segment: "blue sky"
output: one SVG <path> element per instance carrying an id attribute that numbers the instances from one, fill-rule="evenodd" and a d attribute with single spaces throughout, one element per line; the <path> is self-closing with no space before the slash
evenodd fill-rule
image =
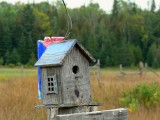
<path id="1" fill-rule="evenodd" d="M 80 7 L 80 6 L 89 4 L 91 1 L 94 3 L 98 3 L 100 5 L 100 9 L 101 8 L 107 12 L 110 12 L 112 8 L 113 4 L 113 2 L 114 0 L 64 0 L 67 5 L 67 7 L 71 8 Z M 150 6 L 152 0 L 126 0 L 124 1 L 129 1 L 137 3 L 138 6 L 144 9 L 145 9 L 149 8 L 147 7 Z M 36 2 L 49 1 L 51 3 L 55 2 L 56 0 L 0 0 L 1 1 L 6 1 L 10 3 L 14 3 L 19 1 L 23 3 L 28 3 L 28 1 L 31 3 L 34 1 Z M 156 7 L 159 8 L 160 4 L 160 0 L 155 0 L 156 4 Z"/>

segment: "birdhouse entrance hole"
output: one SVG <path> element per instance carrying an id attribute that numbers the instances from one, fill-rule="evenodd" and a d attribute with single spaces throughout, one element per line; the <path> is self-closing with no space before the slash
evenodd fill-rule
<path id="1" fill-rule="evenodd" d="M 74 67 L 73 65 L 72 71 L 75 75 L 76 74 L 79 72 L 79 67 L 75 65 Z"/>

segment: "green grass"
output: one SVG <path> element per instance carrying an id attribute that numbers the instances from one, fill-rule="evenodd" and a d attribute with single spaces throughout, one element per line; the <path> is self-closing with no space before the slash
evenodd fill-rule
<path id="1" fill-rule="evenodd" d="M 22 71 L 20 67 L 19 69 L 17 68 L 0 68 L 0 81 L 8 80 L 13 78 L 14 79 L 18 77 L 26 77 L 33 76 L 37 75 L 37 69 L 36 68 L 32 69 L 24 69 L 22 73 Z"/>

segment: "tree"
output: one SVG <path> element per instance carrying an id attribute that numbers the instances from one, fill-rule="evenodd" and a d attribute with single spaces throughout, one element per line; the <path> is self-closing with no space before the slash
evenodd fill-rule
<path id="1" fill-rule="evenodd" d="M 155 55 L 156 51 L 156 44 L 155 43 L 151 45 L 149 49 L 147 58 L 147 62 L 149 66 L 153 66 L 153 61 L 157 62 L 155 61 L 158 61 L 156 59 L 154 60 Z"/>
<path id="2" fill-rule="evenodd" d="M 155 0 L 152 0 L 152 5 L 150 11 L 139 8 L 135 3 L 122 1 L 123 0 L 114 0 L 113 8 L 111 13 L 107 13 L 100 9 L 98 4 L 91 3 L 87 6 L 83 6 L 79 8 L 69 9 L 68 10 L 71 16 L 73 23 L 73 28 L 71 33 L 70 38 L 76 38 L 91 54 L 97 59 L 101 59 L 102 67 L 111 66 L 117 66 L 120 64 L 124 64 L 125 66 L 136 65 L 141 61 L 148 62 L 149 66 L 159 67 L 159 57 L 160 35 L 160 9 L 157 11 L 155 11 Z M 35 60 L 36 51 L 37 45 L 37 40 L 42 40 L 46 36 L 64 36 L 68 28 L 66 12 L 62 2 L 60 0 L 55 4 L 50 4 L 46 2 L 37 3 L 33 4 L 24 4 L 18 3 L 14 4 L 10 4 L 6 2 L 1 2 L 0 5 L 0 57 L 3 64 L 17 64 L 16 61 L 20 61 L 20 63 L 25 64 L 32 64 Z M 17 57 L 17 60 L 13 59 Z"/>
<path id="3" fill-rule="evenodd" d="M 14 48 L 10 55 L 10 63 L 17 65 L 17 63 L 20 63 L 20 57 L 16 49 L 17 48 Z"/>
<path id="4" fill-rule="evenodd" d="M 3 65 L 4 62 L 3 58 L 0 58 L 0 66 Z"/>
<path id="5" fill-rule="evenodd" d="M 34 9 L 35 20 L 34 27 L 34 34 L 36 37 L 36 38 L 40 39 L 45 36 L 48 35 L 49 36 L 53 35 L 53 30 L 52 30 L 49 16 L 48 16 L 44 13 L 39 11 L 36 9 Z"/>
<path id="6" fill-rule="evenodd" d="M 144 61 L 142 51 L 139 46 L 132 46 L 131 49 L 132 49 L 135 61 L 134 65 L 138 65 L 140 61 Z"/>
<path id="7" fill-rule="evenodd" d="M 117 53 L 115 53 L 116 57 L 115 61 L 116 59 L 116 65 L 119 66 L 117 65 L 122 64 L 124 66 L 132 66 L 130 65 L 134 64 L 135 61 L 133 52 L 130 46 L 130 45 L 127 44 L 123 41 L 119 46 L 119 48 L 117 48 Z"/>
<path id="8" fill-rule="evenodd" d="M 153 64 L 152 64 L 154 68 L 159 68 L 160 66 L 160 48 L 159 46 L 156 50 L 153 60 Z"/>
<path id="9" fill-rule="evenodd" d="M 21 35 L 19 37 L 18 50 L 18 52 L 20 56 L 20 61 L 22 64 L 26 64 L 28 61 L 27 62 L 28 57 L 27 59 L 28 55 L 26 58 L 26 53 L 27 49 L 26 44 L 30 44 L 28 43 L 26 43 L 25 38 L 23 33 L 21 33 Z"/>
<path id="10" fill-rule="evenodd" d="M 33 29 L 34 31 L 33 27 L 34 29 L 35 17 L 33 13 L 33 8 L 32 10 L 31 5 L 27 4 L 24 8 L 20 13 L 20 24 L 23 25 L 22 31 L 23 29 L 22 33 L 23 32 L 25 36 L 31 35 L 29 34 L 33 35 Z"/>
<path id="11" fill-rule="evenodd" d="M 11 59 L 10 52 L 8 50 L 5 55 L 5 62 L 4 60 L 5 65 L 7 65 L 11 63 L 12 62 L 10 62 L 12 58 Z"/>
<path id="12" fill-rule="evenodd" d="M 35 54 L 32 52 L 30 56 L 30 58 L 28 64 L 28 65 L 32 65 L 33 66 L 35 64 L 36 60 Z"/>
<path id="13" fill-rule="evenodd" d="M 4 53 L 5 55 L 4 50 L 5 52 L 4 48 L 3 43 L 4 45 L 3 34 L 3 24 L 1 16 L 0 18 L 0 47 L 1 45 L 0 50 L 0 57 L 4 57 Z"/>
<path id="14" fill-rule="evenodd" d="M 120 10 L 119 0 L 118 2 L 118 0 L 114 0 L 112 12 L 112 17 L 113 17 L 117 18 L 119 14 Z"/>
<path id="15" fill-rule="evenodd" d="M 152 0 L 151 7 L 151 12 L 154 12 L 156 7 L 155 0 Z"/>
<path id="16" fill-rule="evenodd" d="M 35 43 L 34 43 L 34 38 L 35 38 L 34 33 L 34 29 L 35 17 L 33 13 L 33 9 L 32 9 L 31 5 L 27 4 L 27 6 L 26 4 L 22 10 L 18 12 L 17 28 L 19 29 L 18 33 L 19 37 L 18 47 L 18 51 L 20 54 L 21 63 L 23 64 L 27 64 L 29 60 L 30 55 L 32 52 L 36 52 L 36 47 L 35 47 L 37 42 L 36 41 L 35 39 Z M 34 46 L 33 43 L 36 44 Z"/>

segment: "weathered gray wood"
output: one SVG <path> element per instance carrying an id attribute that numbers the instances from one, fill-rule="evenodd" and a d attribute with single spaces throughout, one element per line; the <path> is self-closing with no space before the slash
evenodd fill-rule
<path id="1" fill-rule="evenodd" d="M 78 113 L 91 112 L 97 110 L 97 107 L 93 106 L 77 106 L 79 107 L 76 106 L 74 107 L 70 107 L 56 108 L 49 108 L 48 111 L 48 120 L 56 120 L 56 116 L 58 115 L 71 114 Z"/>
<path id="2" fill-rule="evenodd" d="M 58 108 L 49 108 L 48 111 L 48 120 L 56 120 L 56 115 L 58 115 Z"/>
<path id="3" fill-rule="evenodd" d="M 139 72 L 140 76 L 142 76 L 144 71 L 144 65 L 142 61 L 140 61 L 139 64 Z"/>
<path id="4" fill-rule="evenodd" d="M 61 105 L 61 104 L 65 105 L 69 104 L 73 105 L 77 104 L 77 105 L 81 104 L 85 104 L 87 105 L 91 103 L 92 103 L 91 92 L 90 88 L 89 71 L 89 62 L 85 55 L 81 51 L 77 46 L 73 46 L 73 47 L 70 52 L 66 55 L 62 66 L 56 66 L 58 67 L 53 66 L 51 67 L 47 66 L 45 67 L 41 67 L 42 81 L 42 103 L 45 105 Z M 58 94 L 47 94 L 48 90 L 48 84 L 47 77 L 53 76 L 56 74 L 58 77 Z M 73 67 L 76 66 L 77 66 L 78 69 L 77 73 L 74 73 L 73 71 Z"/>
<path id="5" fill-rule="evenodd" d="M 73 107 L 59 108 L 58 110 L 58 114 L 60 115 L 67 114 L 80 113 L 87 112 L 91 112 L 95 109 L 94 108 L 93 106 L 79 106 L 77 107 Z"/>
<path id="6" fill-rule="evenodd" d="M 77 47 L 73 47 L 72 49 L 65 59 L 65 60 L 63 63 L 63 65 L 61 71 L 62 91 L 63 100 L 63 104 L 88 104 L 91 102 L 92 102 L 90 87 L 89 72 L 89 62 L 83 54 L 82 56 L 82 54 Z M 75 75 L 72 70 L 73 66 L 78 66 L 79 70 Z"/>
<path id="7" fill-rule="evenodd" d="M 56 120 L 127 120 L 128 118 L 128 114 L 127 109 L 116 109 L 112 110 L 98 111 L 92 112 L 80 113 L 74 114 L 58 115 L 56 116 Z"/>
<path id="8" fill-rule="evenodd" d="M 41 68 L 42 76 L 42 96 L 43 100 L 42 98 L 42 102 L 44 105 L 53 104 L 60 104 L 62 103 L 61 88 L 60 73 L 60 67 L 50 67 L 46 68 Z M 48 90 L 48 88 L 47 77 L 52 76 L 54 76 L 56 73 L 57 77 L 58 91 L 58 94 L 47 94 Z"/>
<path id="9" fill-rule="evenodd" d="M 39 105 L 35 106 L 36 109 L 49 108 L 49 109 L 52 108 L 71 108 L 75 107 L 88 106 L 89 107 L 90 106 L 94 107 L 92 106 L 96 107 L 97 106 L 102 106 L 102 104 L 98 103 L 91 103 L 87 105 L 85 104 L 78 104 L 80 105 L 74 104 L 76 105 L 72 104 L 70 104 L 66 105 L 68 104 L 62 105 L 64 104 L 58 105 Z"/>

